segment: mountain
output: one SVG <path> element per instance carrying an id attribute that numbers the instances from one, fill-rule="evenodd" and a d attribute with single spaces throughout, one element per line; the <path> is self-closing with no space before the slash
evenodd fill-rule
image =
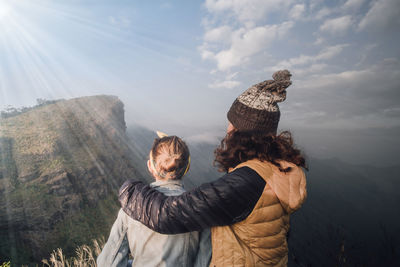
<path id="1" fill-rule="evenodd" d="M 72 252 L 78 244 L 91 243 L 91 239 L 107 235 L 119 207 L 117 196 L 118 189 L 127 178 L 132 178 L 148 181 L 149 177 L 142 161 L 142 157 L 132 146 L 125 133 L 124 108 L 123 104 L 116 96 L 94 96 L 61 101 L 39 106 L 17 115 L 0 119 L 0 262 L 10 260 L 14 265 L 30 262 L 39 262 L 57 247 L 62 247 L 67 254 Z"/>

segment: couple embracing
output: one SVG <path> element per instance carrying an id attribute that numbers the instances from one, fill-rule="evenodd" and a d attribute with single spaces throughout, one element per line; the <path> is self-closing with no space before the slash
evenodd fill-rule
<path id="1" fill-rule="evenodd" d="M 228 120 L 227 133 L 220 145 L 215 151 L 215 164 L 226 174 L 214 182 L 204 184 L 186 193 L 182 185 L 182 178 L 190 167 L 190 154 L 185 142 L 175 136 L 160 136 L 156 138 L 149 154 L 148 169 L 156 181 L 149 185 L 131 180 L 124 183 L 119 192 L 119 198 L 122 208 L 111 230 L 110 236 L 97 261 L 99 267 L 108 266 L 225 266 L 287 266 L 288 258 L 287 236 L 289 229 L 289 218 L 291 213 L 300 208 L 306 197 L 306 182 L 303 170 L 306 166 L 305 159 L 299 150 L 294 147 L 292 138 L 289 132 L 277 133 L 280 112 L 277 103 L 286 100 L 286 90 L 291 84 L 289 71 L 284 70 L 273 73 L 273 80 L 267 80 L 250 87 L 235 100 L 227 114 Z M 127 261 L 130 253 L 134 260 Z"/>

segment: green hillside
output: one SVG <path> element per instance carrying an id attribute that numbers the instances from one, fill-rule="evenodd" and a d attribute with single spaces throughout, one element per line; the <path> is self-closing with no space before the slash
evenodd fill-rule
<path id="1" fill-rule="evenodd" d="M 140 156 L 136 154 L 127 140 L 125 133 L 124 109 L 121 101 L 115 96 L 94 96 L 60 101 L 35 108 L 15 116 L 0 119 L 0 260 L 5 261 L 10 260 L 14 264 L 38 262 L 55 248 L 62 247 L 67 254 L 72 252 L 77 245 L 91 242 L 91 239 L 108 234 L 109 228 L 115 218 L 118 205 L 116 197 L 118 189 L 126 178 L 148 179 L 144 164 Z"/>

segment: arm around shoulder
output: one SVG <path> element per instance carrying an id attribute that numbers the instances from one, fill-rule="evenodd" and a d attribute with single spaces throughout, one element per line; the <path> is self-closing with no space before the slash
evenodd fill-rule
<path id="1" fill-rule="evenodd" d="M 128 181 L 124 183 L 120 190 L 119 200 L 123 209 L 130 217 L 141 222 L 150 228 L 160 233 L 169 234 L 174 234 L 195 231 L 214 226 L 229 225 L 245 219 L 250 214 L 262 193 L 266 182 L 253 170 L 247 167 L 243 167 L 236 170 L 223 176 L 214 182 L 204 184 L 197 188 L 177 196 L 166 196 L 142 182 Z"/>

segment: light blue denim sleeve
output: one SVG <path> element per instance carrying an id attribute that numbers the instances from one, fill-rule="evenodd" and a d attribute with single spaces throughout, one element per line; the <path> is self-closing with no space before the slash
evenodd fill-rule
<path id="1" fill-rule="evenodd" d="M 200 238 L 199 247 L 197 255 L 195 262 L 194 267 L 208 267 L 210 264 L 212 253 L 211 232 L 210 228 L 208 228 L 203 230 L 198 234 L 200 234 Z"/>
<path id="2" fill-rule="evenodd" d="M 98 267 L 126 267 L 128 263 L 129 251 L 129 246 L 127 236 L 126 234 L 128 229 L 126 224 L 123 219 L 124 215 L 122 209 L 118 212 L 118 216 L 112 227 L 109 237 L 96 262 Z"/>

